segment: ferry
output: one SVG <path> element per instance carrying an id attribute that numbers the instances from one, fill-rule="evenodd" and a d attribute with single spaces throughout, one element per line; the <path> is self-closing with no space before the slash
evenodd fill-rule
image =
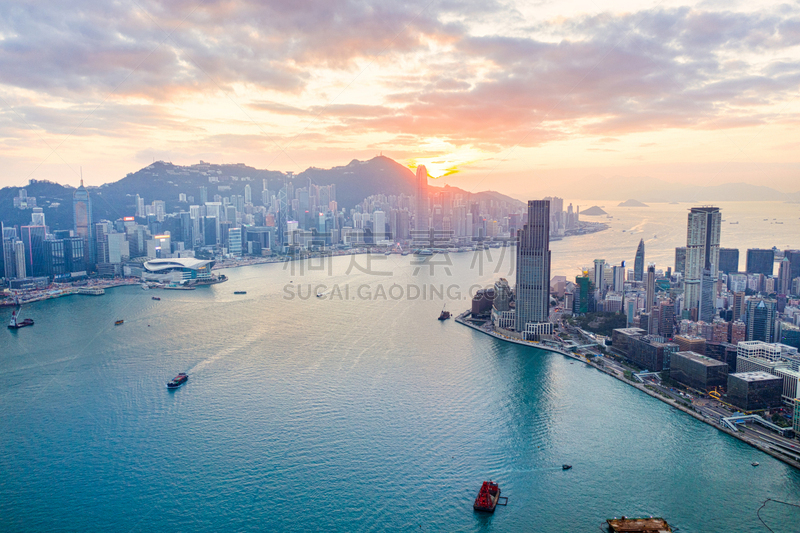
<path id="1" fill-rule="evenodd" d="M 179 387 L 185 383 L 188 379 L 188 375 L 185 373 L 179 373 L 175 378 L 166 384 L 168 389 L 174 389 Z"/>
<path id="2" fill-rule="evenodd" d="M 28 318 L 18 322 L 17 310 L 13 310 L 10 322 L 8 326 L 9 329 L 18 329 L 23 327 L 35 325 L 33 319 Z"/>
<path id="3" fill-rule="evenodd" d="M 495 510 L 501 491 L 498 484 L 491 481 L 484 481 L 479 492 L 479 493 L 474 502 L 473 508 L 478 511 L 493 513 Z"/>

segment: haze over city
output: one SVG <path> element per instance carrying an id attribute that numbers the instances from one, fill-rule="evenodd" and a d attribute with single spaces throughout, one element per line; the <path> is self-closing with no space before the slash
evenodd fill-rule
<path id="1" fill-rule="evenodd" d="M 468 190 L 494 189 L 520 198 L 563 193 L 558 186 L 617 176 L 631 182 L 646 176 L 677 184 L 716 185 L 733 182 L 767 185 L 786 193 L 798 192 L 798 85 L 800 77 L 800 6 L 775 2 L 457 2 L 363 3 L 338 1 L 317 4 L 233 1 L 217 2 L 3 2 L 0 11 L 0 186 L 24 186 L 29 179 L 47 179 L 77 187 L 82 166 L 87 186 L 114 181 L 158 159 L 180 164 L 241 162 L 259 168 L 298 172 L 312 166 L 329 167 L 384 154 L 410 167 L 424 163 L 433 177 Z"/>

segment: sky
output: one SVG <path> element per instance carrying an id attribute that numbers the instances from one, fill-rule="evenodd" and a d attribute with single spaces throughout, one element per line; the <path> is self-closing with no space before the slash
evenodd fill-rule
<path id="1" fill-rule="evenodd" d="M 240 162 L 259 168 L 298 172 L 312 166 L 326 168 L 382 154 L 411 167 L 424 163 L 437 182 L 475 191 L 491 189 L 522 198 L 543 193 L 564 195 L 587 179 L 651 178 L 682 185 L 746 182 L 789 192 L 800 192 L 800 2 L 694 2 L 411 0 L 399 2 L 283 0 L 64 1 L 4 1 L 0 3 L 0 186 L 21 186 L 36 178 L 77 186 L 82 172 L 88 186 L 115 181 L 159 159 L 179 164 Z"/>

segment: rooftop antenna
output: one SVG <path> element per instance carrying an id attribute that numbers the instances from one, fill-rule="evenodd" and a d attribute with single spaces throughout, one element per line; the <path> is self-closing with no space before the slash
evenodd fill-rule
<path id="1" fill-rule="evenodd" d="M 81 180 L 80 185 L 82 187 L 84 186 L 83 182 L 82 169 L 82 165 L 80 168 L 80 176 Z"/>

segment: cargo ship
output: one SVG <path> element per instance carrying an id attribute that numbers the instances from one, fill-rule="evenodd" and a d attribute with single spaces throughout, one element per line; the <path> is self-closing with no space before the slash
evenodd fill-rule
<path id="1" fill-rule="evenodd" d="M 167 383 L 167 389 L 174 389 L 179 387 L 185 383 L 188 379 L 188 375 L 185 373 L 179 373 L 174 379 Z"/>
<path id="2" fill-rule="evenodd" d="M 13 310 L 10 322 L 8 326 L 9 329 L 17 329 L 28 326 L 32 326 L 34 323 L 33 319 L 28 318 L 21 321 L 18 320 L 17 310 Z"/>
<path id="3" fill-rule="evenodd" d="M 501 491 L 498 484 L 491 481 L 484 481 L 479 492 L 479 493 L 474 502 L 473 508 L 478 511 L 493 513 L 497 505 Z"/>

